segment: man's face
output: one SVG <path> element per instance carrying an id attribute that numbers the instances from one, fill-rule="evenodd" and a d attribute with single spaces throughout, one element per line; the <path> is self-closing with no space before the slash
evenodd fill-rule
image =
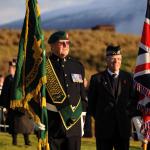
<path id="1" fill-rule="evenodd" d="M 114 72 L 119 71 L 120 67 L 121 67 L 122 57 L 121 55 L 113 55 L 111 56 L 107 56 L 106 61 L 107 61 L 107 65 L 110 70 L 110 71 Z"/>
<path id="2" fill-rule="evenodd" d="M 51 49 L 54 54 L 61 58 L 65 58 L 69 53 L 69 40 L 60 40 L 55 43 L 51 44 Z"/>
<path id="3" fill-rule="evenodd" d="M 9 66 L 9 70 L 8 70 L 10 74 L 14 76 L 16 69 L 16 67 L 14 66 Z"/>
<path id="4" fill-rule="evenodd" d="M 0 79 L 0 85 L 2 85 L 4 81 L 4 76 L 1 76 Z"/>

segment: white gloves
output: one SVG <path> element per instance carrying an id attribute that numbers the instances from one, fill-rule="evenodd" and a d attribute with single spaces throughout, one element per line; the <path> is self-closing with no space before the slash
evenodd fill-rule
<path id="1" fill-rule="evenodd" d="M 6 112 L 8 110 L 5 108 L 3 108 L 3 112 Z"/>
<path id="2" fill-rule="evenodd" d="M 45 129 L 45 125 L 41 123 L 37 123 L 39 124 L 35 124 L 35 130 L 40 130 L 44 131 Z"/>

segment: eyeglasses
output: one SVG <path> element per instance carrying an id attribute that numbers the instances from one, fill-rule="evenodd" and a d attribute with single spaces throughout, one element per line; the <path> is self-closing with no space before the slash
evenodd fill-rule
<path id="1" fill-rule="evenodd" d="M 110 61 L 114 62 L 115 61 L 121 61 L 123 59 L 121 58 L 110 58 Z"/>
<path id="2" fill-rule="evenodd" d="M 56 43 L 60 46 L 68 46 L 70 43 L 70 41 L 68 40 L 64 41 L 59 41 Z"/>
<path id="3" fill-rule="evenodd" d="M 122 61 L 122 56 L 119 55 L 114 57 L 110 56 L 107 57 L 109 61 L 113 62 L 116 61 Z"/>

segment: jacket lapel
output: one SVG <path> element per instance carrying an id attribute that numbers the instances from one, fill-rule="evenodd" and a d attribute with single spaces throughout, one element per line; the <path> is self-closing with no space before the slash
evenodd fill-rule
<path id="1" fill-rule="evenodd" d="M 108 72 L 109 71 L 105 70 L 102 75 L 102 83 L 104 87 L 107 91 L 109 93 L 113 96 L 114 96 L 111 84 Z"/>
<path id="2" fill-rule="evenodd" d="M 117 99 L 120 94 L 122 89 L 122 85 L 120 84 L 122 84 L 121 79 L 122 81 L 122 75 L 121 71 L 119 72 L 118 83 L 117 91 L 116 98 L 117 96 Z"/>

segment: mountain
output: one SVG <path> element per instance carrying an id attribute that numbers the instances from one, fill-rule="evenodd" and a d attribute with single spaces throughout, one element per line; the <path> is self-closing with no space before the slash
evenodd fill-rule
<path id="1" fill-rule="evenodd" d="M 65 29 L 90 28 L 97 25 L 102 24 L 108 24 L 115 25 L 116 29 L 118 32 L 127 33 L 133 33 L 137 34 L 141 33 L 142 28 L 144 19 L 145 18 L 146 0 L 120 0 L 122 1 L 114 0 L 106 0 L 101 3 L 101 0 L 95 0 L 85 5 L 77 6 L 78 5 L 65 8 L 59 9 L 53 11 L 49 11 L 41 15 L 42 21 L 42 25 L 43 29 Z M 18 20 L 1 26 L 1 27 L 10 28 L 21 28 L 23 23 L 23 20 Z"/>

